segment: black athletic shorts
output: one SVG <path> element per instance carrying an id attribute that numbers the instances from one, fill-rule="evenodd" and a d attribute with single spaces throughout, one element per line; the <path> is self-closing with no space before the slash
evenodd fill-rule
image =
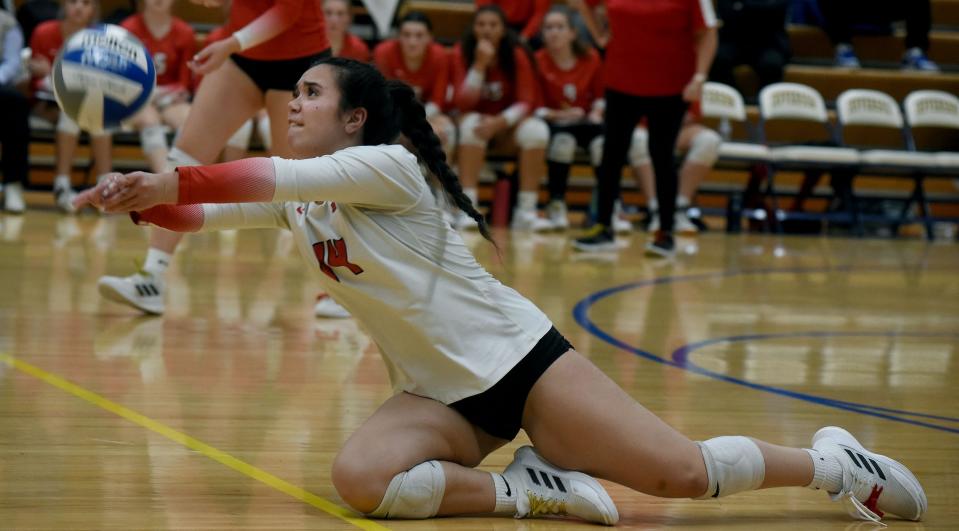
<path id="1" fill-rule="evenodd" d="M 449 405 L 472 423 L 493 436 L 507 440 L 513 440 L 521 429 L 523 413 L 528 395 L 535 383 L 551 364 L 573 347 L 553 326 L 522 360 L 501 379 L 489 389 L 479 394 L 455 402 Z"/>
<path id="2" fill-rule="evenodd" d="M 575 138 L 578 146 L 589 150 L 590 143 L 596 138 L 604 134 L 604 125 L 600 123 L 599 124 L 587 121 L 581 121 L 567 124 L 556 124 L 548 121 L 551 137 L 558 133 L 563 132 L 572 134 Z"/>
<path id="3" fill-rule="evenodd" d="M 319 53 L 297 58 L 281 60 L 256 60 L 243 57 L 234 54 L 229 57 L 257 86 L 263 92 L 273 90 L 292 91 L 302 75 L 315 62 L 324 58 L 330 57 L 331 53 L 329 49 Z"/>

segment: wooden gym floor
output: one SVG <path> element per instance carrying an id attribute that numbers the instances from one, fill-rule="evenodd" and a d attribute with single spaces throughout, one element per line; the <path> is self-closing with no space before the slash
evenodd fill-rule
<path id="1" fill-rule="evenodd" d="M 368 521 L 346 510 L 330 484 L 329 465 L 343 441 L 391 392 L 377 351 L 354 320 L 318 320 L 310 314 L 318 286 L 291 251 L 289 239 L 273 230 L 190 236 L 169 277 L 166 316 L 150 318 L 100 298 L 95 285 L 100 274 L 129 274 L 145 251 L 145 232 L 122 217 L 63 217 L 45 209 L 0 219 L 0 527 L 14 529 L 302 528 L 309 529 L 585 529 L 574 522 L 461 517 L 421 522 Z M 924 523 L 888 521 L 893 528 L 942 529 L 959 527 L 959 246 L 910 239 L 886 240 L 710 234 L 681 242 L 681 254 L 672 264 L 648 259 L 640 254 L 644 235 L 635 235 L 618 255 L 587 257 L 570 252 L 567 236 L 501 233 L 502 261 L 477 237 L 469 240 L 490 271 L 540 305 L 574 344 L 641 402 L 694 439 L 740 433 L 801 447 L 821 425 L 838 424 L 850 429 L 866 446 L 901 460 L 915 471 L 929 494 L 929 512 Z M 758 492 L 706 502 L 656 499 L 607 484 L 622 516 L 620 528 L 866 529 L 821 493 L 798 489 Z M 489 457 L 483 466 L 498 471 L 509 462 L 521 439 Z"/>

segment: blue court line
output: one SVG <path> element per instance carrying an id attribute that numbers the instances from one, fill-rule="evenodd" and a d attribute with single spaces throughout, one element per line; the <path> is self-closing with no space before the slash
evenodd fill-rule
<path id="1" fill-rule="evenodd" d="M 723 342 L 758 340 L 788 337 L 872 336 L 877 337 L 952 337 L 959 338 L 959 334 L 951 333 L 842 332 L 826 332 L 820 331 L 738 336 L 705 340 L 680 347 L 667 359 L 629 344 L 599 328 L 588 316 L 589 308 L 598 301 L 619 293 L 660 284 L 668 284 L 737 276 L 771 274 L 840 272 L 851 272 L 898 271 L 902 268 L 883 267 L 855 268 L 848 266 L 814 268 L 788 268 L 780 269 L 770 268 L 735 271 L 726 271 L 671 277 L 662 277 L 611 287 L 589 295 L 577 303 L 573 310 L 574 319 L 591 334 L 612 345 L 654 362 L 683 369 L 716 379 L 754 389 L 834 408 L 913 425 L 959 434 L 959 429 L 905 417 L 914 417 L 947 422 L 959 422 L 959 418 L 940 416 L 832 399 L 752 382 L 707 370 L 688 361 L 689 352 L 713 344 Z"/>

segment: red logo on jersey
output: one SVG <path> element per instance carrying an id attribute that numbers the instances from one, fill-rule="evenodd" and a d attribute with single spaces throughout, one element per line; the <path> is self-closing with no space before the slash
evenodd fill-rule
<path id="1" fill-rule="evenodd" d="M 337 208 L 337 206 L 335 202 L 331 202 L 331 212 L 334 213 L 336 212 Z"/>
<path id="2" fill-rule="evenodd" d="M 296 212 L 301 215 L 305 214 L 304 213 L 304 207 L 302 206 L 297 206 L 296 208 Z"/>
<path id="3" fill-rule="evenodd" d="M 346 267 L 355 275 L 361 274 L 364 270 L 359 266 L 349 261 L 347 247 L 344 240 L 342 238 L 335 240 L 329 240 L 313 244 L 314 253 L 318 260 L 321 271 L 332 279 L 338 282 L 340 281 L 337 275 L 333 270 L 334 267 Z"/>

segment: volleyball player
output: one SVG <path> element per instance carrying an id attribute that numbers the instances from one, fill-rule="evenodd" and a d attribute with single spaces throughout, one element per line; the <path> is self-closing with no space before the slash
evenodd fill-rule
<path id="1" fill-rule="evenodd" d="M 832 426 L 817 431 L 808 450 L 778 446 L 742 436 L 719 437 L 700 442 L 691 441 L 636 402 L 588 360 L 576 352 L 535 305 L 495 279 L 477 263 L 456 231 L 443 221 L 419 162 L 433 172 L 453 201 L 475 221 L 488 239 L 485 223 L 462 191 L 412 90 L 402 82 L 388 81 L 370 65 L 333 57 L 304 72 L 289 106 L 289 144 L 300 160 L 259 158 L 201 167 L 181 167 L 170 173 L 115 175 L 77 199 L 113 211 L 131 211 L 133 219 L 181 231 L 274 227 L 290 228 L 301 256 L 333 295 L 362 322 L 379 347 L 396 391 L 347 441 L 333 463 L 332 481 L 342 499 L 356 510 L 380 518 L 426 518 L 441 515 L 493 513 L 523 517 L 566 515 L 611 525 L 618 521 L 617 509 L 594 475 L 651 495 L 708 499 L 767 487 L 808 486 L 851 501 L 860 517 L 878 521 L 884 512 L 918 521 L 928 506 L 919 481 L 900 463 L 865 449 L 847 431 Z M 475 469 L 487 455 L 511 440 L 524 428 L 535 447 L 521 447 L 503 474 Z M 394 142 L 402 132 L 420 158 Z"/>
<path id="2" fill-rule="evenodd" d="M 214 162 L 232 135 L 260 109 L 265 107 L 271 122 L 272 151 L 276 156 L 292 156 L 286 141 L 286 106 L 291 96 L 290 91 L 303 71 L 313 62 L 329 53 L 320 5 L 312 0 L 233 0 L 226 28 L 231 37 L 211 43 L 196 55 L 192 65 L 195 72 L 204 76 L 199 86 L 191 109 L 170 153 L 170 166 L 183 166 Z M 179 233 L 152 228 L 149 246 L 141 271 L 125 277 L 103 276 L 97 284 L 104 297 L 151 314 L 162 314 L 164 310 L 164 274 L 182 237 Z"/>
<path id="3" fill-rule="evenodd" d="M 327 36 L 333 56 L 344 57 L 366 62 L 371 60 L 370 49 L 364 41 L 349 31 L 352 24 L 353 17 L 350 10 L 351 6 L 349 0 L 323 0 L 323 11 Z"/>
<path id="4" fill-rule="evenodd" d="M 465 192 L 475 204 L 477 198 L 479 177 L 489 145 L 515 145 L 519 151 L 519 188 L 517 205 L 513 213 L 512 228 L 539 231 L 552 230 L 552 224 L 537 214 L 538 187 L 545 170 L 545 154 L 549 133 L 548 127 L 543 120 L 529 115 L 536 105 L 538 89 L 535 73 L 528 54 L 518 42 L 515 34 L 507 26 L 504 12 L 497 5 L 486 5 L 478 9 L 463 41 L 453 49 L 453 65 L 454 105 L 462 114 L 459 120 L 458 154 L 457 158 Z M 455 221 L 456 228 L 476 228 L 470 216 L 461 213 Z"/>

